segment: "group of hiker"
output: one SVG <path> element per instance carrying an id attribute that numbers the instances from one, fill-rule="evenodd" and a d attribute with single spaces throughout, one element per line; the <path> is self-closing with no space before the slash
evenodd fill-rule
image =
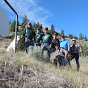
<path id="1" fill-rule="evenodd" d="M 63 66 L 64 64 L 64 66 L 68 64 L 70 65 L 68 66 L 71 66 L 70 61 L 74 58 L 75 58 L 77 66 L 77 70 L 79 71 L 79 66 L 80 68 L 79 61 L 79 55 L 83 50 L 81 46 L 77 44 L 76 45 L 76 40 L 74 39 L 72 39 L 72 44 L 69 44 L 71 43 L 67 40 L 66 40 L 64 35 L 61 35 L 61 40 L 60 42 L 57 38 L 57 33 L 54 33 L 53 36 L 49 33 L 48 27 L 47 26 L 44 30 L 44 32 L 42 35 L 40 32 L 40 28 L 37 28 L 36 34 L 34 31 L 32 27 L 32 24 L 30 23 L 29 22 L 26 26 L 26 27 L 23 31 L 21 38 L 25 37 L 25 43 L 26 49 L 26 53 L 28 53 L 28 47 L 33 46 L 40 46 L 42 50 L 42 55 L 43 57 L 43 53 L 46 49 L 47 51 L 47 56 L 48 56 L 47 60 L 50 61 L 50 56 L 53 51 L 54 53 L 54 63 L 57 67 L 57 63 L 59 63 L 59 66 Z M 71 57 L 69 58 L 68 56 L 70 53 Z"/>

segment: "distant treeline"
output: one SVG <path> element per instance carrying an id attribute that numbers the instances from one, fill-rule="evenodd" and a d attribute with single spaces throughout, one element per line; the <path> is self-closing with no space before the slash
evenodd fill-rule
<path id="1" fill-rule="evenodd" d="M 87 36 L 85 36 L 81 33 L 80 33 L 78 38 L 75 34 L 75 37 L 73 34 L 69 34 L 69 36 L 67 36 L 65 35 L 67 37 L 71 39 L 74 38 L 78 40 L 83 40 L 88 41 L 88 40 Z M 43 32 L 42 28 L 43 29 L 44 29 L 42 25 L 42 23 L 41 25 L 38 21 L 38 23 L 34 23 L 33 26 L 34 31 L 36 31 L 38 27 L 39 29 L 40 27 L 41 32 Z M 22 30 L 26 27 L 25 26 L 29 20 L 28 21 L 26 14 L 23 18 L 23 21 L 21 25 L 20 26 L 21 26 L 21 30 Z M 15 31 L 15 27 L 16 21 L 15 20 L 11 23 L 10 21 L 10 27 L 11 25 L 10 31 Z M 50 29 L 49 30 L 49 31 L 52 35 L 55 31 L 56 33 L 54 25 L 52 24 Z M 63 34 L 64 35 L 64 30 L 62 28 L 61 33 L 58 33 L 58 35 L 62 35 Z M 18 24 L 19 25 L 19 21 Z"/>

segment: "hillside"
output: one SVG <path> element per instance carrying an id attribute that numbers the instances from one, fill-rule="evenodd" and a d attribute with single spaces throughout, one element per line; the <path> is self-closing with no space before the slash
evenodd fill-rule
<path id="1" fill-rule="evenodd" d="M 67 67 L 59 68 L 61 67 L 56 67 L 51 63 L 49 63 L 45 61 L 40 58 L 30 57 L 23 51 L 21 51 L 15 54 L 12 52 L 7 54 L 5 50 L 11 41 L 11 39 L 1 38 L 0 36 L 0 88 L 88 88 L 88 56 L 86 57 L 80 57 L 80 66 L 81 64 L 80 71 L 78 72 L 76 71 L 76 67 L 75 60 L 71 61 L 72 68 Z M 79 43 L 87 43 L 84 41 L 76 41 Z"/>

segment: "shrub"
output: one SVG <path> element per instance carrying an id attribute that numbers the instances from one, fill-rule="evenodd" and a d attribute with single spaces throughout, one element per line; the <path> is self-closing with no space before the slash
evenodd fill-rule
<path id="1" fill-rule="evenodd" d="M 81 55 L 83 56 L 87 56 L 88 54 L 88 46 L 84 45 L 81 45 L 83 49 L 83 51 Z"/>
<path id="2" fill-rule="evenodd" d="M 30 56 L 34 57 L 38 59 L 45 59 L 46 60 L 48 58 L 46 50 L 43 54 L 43 57 L 42 54 L 42 50 L 40 46 L 30 46 L 28 50 L 28 52 L 29 56 Z"/>

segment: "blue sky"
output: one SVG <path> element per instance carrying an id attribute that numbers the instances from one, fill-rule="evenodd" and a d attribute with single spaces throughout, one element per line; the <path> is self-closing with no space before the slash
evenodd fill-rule
<path id="1" fill-rule="evenodd" d="M 65 35 L 67 35 L 72 34 L 77 36 L 78 38 L 80 33 L 82 33 L 85 37 L 85 34 L 88 38 L 88 0 L 7 0 L 17 12 L 19 16 L 19 20 L 20 24 L 22 23 L 22 19 L 25 14 L 26 14 L 28 19 L 33 23 L 35 22 L 36 23 L 38 22 L 43 25 L 43 29 L 45 27 L 49 27 L 49 30 L 52 24 L 54 25 L 55 29 L 57 32 L 61 32 L 62 28 L 64 31 Z M 3 0 L 0 0 L 0 6 L 4 8 L 7 11 L 8 15 L 10 21 L 13 21 L 16 17 L 12 10 L 4 3 L 2 6 L 1 5 L 3 2 Z"/>

